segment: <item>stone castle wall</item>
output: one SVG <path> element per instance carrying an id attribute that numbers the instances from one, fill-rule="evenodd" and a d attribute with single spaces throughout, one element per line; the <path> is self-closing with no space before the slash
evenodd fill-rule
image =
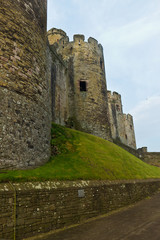
<path id="1" fill-rule="evenodd" d="M 111 93 L 111 91 L 108 91 L 108 100 L 109 112 L 109 116 L 111 127 L 111 134 L 113 139 L 119 141 L 124 144 L 134 149 L 136 149 L 136 144 L 134 128 L 133 119 L 131 115 L 129 114 L 123 114 L 123 110 L 121 98 L 121 95 L 115 92 Z"/>
<path id="2" fill-rule="evenodd" d="M 90 218 L 110 212 L 114 210 L 134 203 L 151 195 L 160 189 L 160 180 L 152 180 L 140 181 L 119 181 L 115 182 L 99 181 L 60 182 L 27 183 L 0 184 L 0 239 L 14 239 L 22 239 L 65 227 L 82 222 Z"/>
<path id="3" fill-rule="evenodd" d="M 155 166 L 160 167 L 160 152 L 148 152 L 147 147 L 143 147 L 138 149 L 137 148 L 138 156 L 140 159 L 148 164 Z"/>
<path id="4" fill-rule="evenodd" d="M 74 41 L 70 43 L 68 38 L 63 31 L 55 29 L 51 29 L 48 34 L 49 43 L 54 45 L 57 49 L 57 53 L 61 55 L 64 60 L 68 65 L 68 71 L 70 72 L 68 93 L 69 99 L 70 110 L 68 122 L 68 126 L 73 127 L 79 130 L 87 132 L 96 135 L 105 139 L 110 139 L 110 126 L 108 116 L 107 93 L 105 74 L 103 52 L 102 46 L 93 38 L 89 38 L 87 43 L 84 40 L 84 35 L 74 35 Z"/>
<path id="5" fill-rule="evenodd" d="M 50 79 L 51 79 L 50 83 L 51 93 L 51 101 L 52 121 L 54 122 L 61 125 L 66 125 L 67 120 L 69 116 L 69 102 L 68 89 L 69 73 L 66 64 L 63 60 L 60 55 L 57 54 L 55 49 L 54 46 L 48 46 L 48 57 L 49 61 L 48 61 L 50 73 L 51 73 Z"/>
<path id="6" fill-rule="evenodd" d="M 67 126 L 96 135 L 105 139 L 112 140 L 110 139 L 117 140 L 131 148 L 136 149 L 136 145 L 133 121 L 133 117 L 129 114 L 127 115 L 123 113 L 121 98 L 120 94 L 113 92 L 113 94 L 107 90 L 104 65 L 103 48 L 95 39 L 89 37 L 88 42 L 84 42 L 84 35 L 74 35 L 72 43 L 70 42 L 68 37 L 65 32 L 59 29 L 54 28 L 47 32 L 49 43 L 55 51 L 64 61 L 68 75 L 67 77 L 62 74 L 61 78 L 65 78 L 63 80 L 57 77 L 55 88 L 59 92 L 58 81 L 60 85 L 65 87 L 61 90 L 64 96 L 68 95 L 68 100 L 62 101 L 66 109 L 66 103 L 69 103 L 66 115 L 67 122 L 62 121 Z M 57 102 L 57 115 L 65 110 L 58 104 L 59 100 L 55 98 L 55 105 Z M 60 123 L 60 121 L 55 120 L 57 117 L 53 121 Z M 57 76 L 56 70 L 55 66 L 55 76 Z"/>
<path id="7" fill-rule="evenodd" d="M 46 73 L 46 24 L 47 0 L 1 0 L 0 7 L 0 168 L 6 167 L 15 168 L 23 168 L 40 165 L 49 159 L 50 151 L 50 121 L 51 123 L 49 84 Z"/>
<path id="8" fill-rule="evenodd" d="M 136 145 L 132 115 L 123 114 L 121 96 L 117 93 L 107 92 L 104 63 L 103 48 L 95 39 L 91 38 L 86 42 L 83 35 L 74 35 L 74 39 L 71 43 L 68 37 L 64 31 L 53 28 L 48 33 L 48 45 L 46 39 L 46 16 L 47 0 L 18 0 L 12 1 L 1 0 L 0 13 L 0 25 L 1 29 L 0 36 L 0 140 L 0 168 L 27 168 L 41 165 L 49 159 L 50 153 L 50 132 L 51 120 L 59 124 L 90 133 L 108 140 L 120 141 L 123 144 L 131 148 L 136 149 Z"/>

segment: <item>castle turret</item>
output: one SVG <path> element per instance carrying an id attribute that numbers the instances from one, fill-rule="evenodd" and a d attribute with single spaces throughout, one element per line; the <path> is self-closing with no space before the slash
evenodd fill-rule
<path id="1" fill-rule="evenodd" d="M 121 95 L 116 92 L 111 93 L 111 91 L 108 91 L 108 103 L 109 115 L 109 119 L 111 126 L 111 135 L 114 140 L 117 140 L 126 145 L 132 148 L 136 149 L 136 145 L 135 134 L 134 130 L 133 117 L 129 114 L 123 114 L 123 110 L 121 98 Z"/>
<path id="2" fill-rule="evenodd" d="M 89 38 L 87 43 L 85 39 L 84 35 L 76 34 L 73 42 L 69 42 L 69 40 L 66 35 L 59 40 L 57 46 L 57 40 L 55 44 L 57 48 L 57 53 L 62 55 L 63 59 L 68 65 L 70 79 L 69 84 L 69 106 L 70 108 L 69 113 L 69 117 L 67 122 L 68 126 L 93 134 L 106 139 L 110 139 L 110 127 L 108 117 L 107 91 L 106 84 L 104 63 L 103 50 L 102 46 L 93 38 Z M 55 38 L 55 32 L 59 32 L 61 31 L 49 30 L 49 41 L 52 46 Z"/>
<path id="3" fill-rule="evenodd" d="M 63 38 L 64 40 L 67 36 L 65 32 L 64 31 L 60 29 L 52 28 L 53 29 L 49 30 L 47 34 L 50 45 L 52 45 L 56 43 L 60 43 L 58 42 Z"/>
<path id="4" fill-rule="evenodd" d="M 46 16 L 47 0 L 1 0 L 0 9 L 0 95 L 0 168 L 12 167 L 17 168 L 33 167 L 41 164 L 48 160 L 50 153 L 50 112 L 48 86 L 46 75 Z"/>

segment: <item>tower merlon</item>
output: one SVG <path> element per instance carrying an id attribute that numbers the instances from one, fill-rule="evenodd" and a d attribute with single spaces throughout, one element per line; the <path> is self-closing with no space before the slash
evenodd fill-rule
<path id="1" fill-rule="evenodd" d="M 83 42 L 84 42 L 85 38 L 85 36 L 81 34 L 75 34 L 73 37 L 74 42 L 80 42 L 78 43 Z"/>
<path id="2" fill-rule="evenodd" d="M 107 92 L 108 98 L 112 99 L 113 100 L 120 100 L 121 102 L 121 95 L 118 93 L 114 91 L 114 92 L 108 90 Z"/>
<path id="3" fill-rule="evenodd" d="M 68 36 L 67 35 L 66 32 L 60 29 L 54 28 L 50 29 L 47 33 L 47 36 L 50 35 L 58 34 L 64 37 Z"/>
<path id="4" fill-rule="evenodd" d="M 91 37 L 88 38 L 88 43 L 90 43 L 96 46 L 98 46 L 98 41 L 95 39 Z"/>
<path id="5" fill-rule="evenodd" d="M 126 117 L 128 120 L 133 120 L 133 118 L 131 114 L 127 114 Z"/>
<path id="6" fill-rule="evenodd" d="M 48 40 L 50 45 L 52 45 L 56 43 L 62 42 L 62 44 L 66 43 L 67 42 L 68 44 L 69 40 L 69 39 L 67 35 L 64 31 L 60 29 L 53 28 L 51 29 L 50 29 L 47 33 Z"/>
<path id="7" fill-rule="evenodd" d="M 103 51 L 103 47 L 99 42 L 98 46 L 101 51 Z"/>

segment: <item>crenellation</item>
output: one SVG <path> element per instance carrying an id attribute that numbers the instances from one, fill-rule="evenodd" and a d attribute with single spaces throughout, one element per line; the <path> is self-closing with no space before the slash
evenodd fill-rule
<path id="1" fill-rule="evenodd" d="M 132 115 L 128 114 L 127 113 L 126 118 L 127 120 L 132 121 L 133 121 L 133 119 Z"/>
<path id="2" fill-rule="evenodd" d="M 83 43 L 85 39 L 85 36 L 81 34 L 75 34 L 73 37 L 74 42 L 77 43 L 78 41 L 79 45 L 82 41 Z"/>
<path id="3" fill-rule="evenodd" d="M 99 42 L 98 46 L 101 52 L 102 51 L 103 53 L 103 47 Z"/>
<path id="4" fill-rule="evenodd" d="M 108 98 L 110 98 L 112 100 L 117 100 L 121 101 L 121 95 L 118 93 L 114 91 L 113 92 L 108 90 L 107 92 Z"/>
<path id="5" fill-rule="evenodd" d="M 58 43 L 59 44 L 63 46 L 63 47 L 67 44 L 69 43 L 69 37 L 67 36 L 62 38 L 61 38 Z"/>
<path id="6" fill-rule="evenodd" d="M 64 31 L 60 29 L 53 28 L 47 32 L 48 42 L 49 40 L 50 45 L 56 44 L 57 43 L 58 45 L 62 38 L 64 40 L 62 41 L 69 42 L 69 39 L 67 35 Z"/>
<path id="7" fill-rule="evenodd" d="M 60 29 L 54 28 L 50 29 L 47 33 L 48 37 L 50 35 L 57 35 L 58 34 L 64 37 L 68 36 L 67 35 L 66 32 Z"/>
<path id="8" fill-rule="evenodd" d="M 89 37 L 88 39 L 88 43 L 95 45 L 93 46 L 98 46 L 98 42 L 95 38 Z"/>

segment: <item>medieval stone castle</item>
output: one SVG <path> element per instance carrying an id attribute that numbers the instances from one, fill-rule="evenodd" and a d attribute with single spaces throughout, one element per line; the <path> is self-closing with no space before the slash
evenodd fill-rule
<path id="1" fill-rule="evenodd" d="M 53 113 L 52 118 L 54 122 L 72 127 L 76 129 L 90 133 L 108 140 L 119 139 L 121 142 L 130 147 L 136 149 L 134 129 L 132 116 L 130 115 L 123 114 L 121 97 L 118 93 L 107 91 L 105 73 L 103 51 L 101 44 L 98 44 L 97 40 L 90 37 L 86 43 L 84 35 L 74 35 L 73 42 L 70 42 L 68 37 L 64 31 L 53 28 L 48 33 L 50 62 L 51 76 L 51 83 L 52 113 Z"/>
<path id="2" fill-rule="evenodd" d="M 131 115 L 123 114 L 121 96 L 115 92 L 107 91 L 104 63 L 103 50 L 102 46 L 97 41 L 90 37 L 86 42 L 83 35 L 74 35 L 73 41 L 70 42 L 68 37 L 64 31 L 53 28 L 48 33 L 46 32 L 47 0 L 1 0 L 0 11 L 0 168 L 26 168 L 38 166 L 48 161 L 50 154 L 50 139 L 51 121 L 98 136 L 107 140 L 114 141 L 118 141 L 132 149 L 136 149 L 136 144 L 134 130 L 133 119 Z"/>

